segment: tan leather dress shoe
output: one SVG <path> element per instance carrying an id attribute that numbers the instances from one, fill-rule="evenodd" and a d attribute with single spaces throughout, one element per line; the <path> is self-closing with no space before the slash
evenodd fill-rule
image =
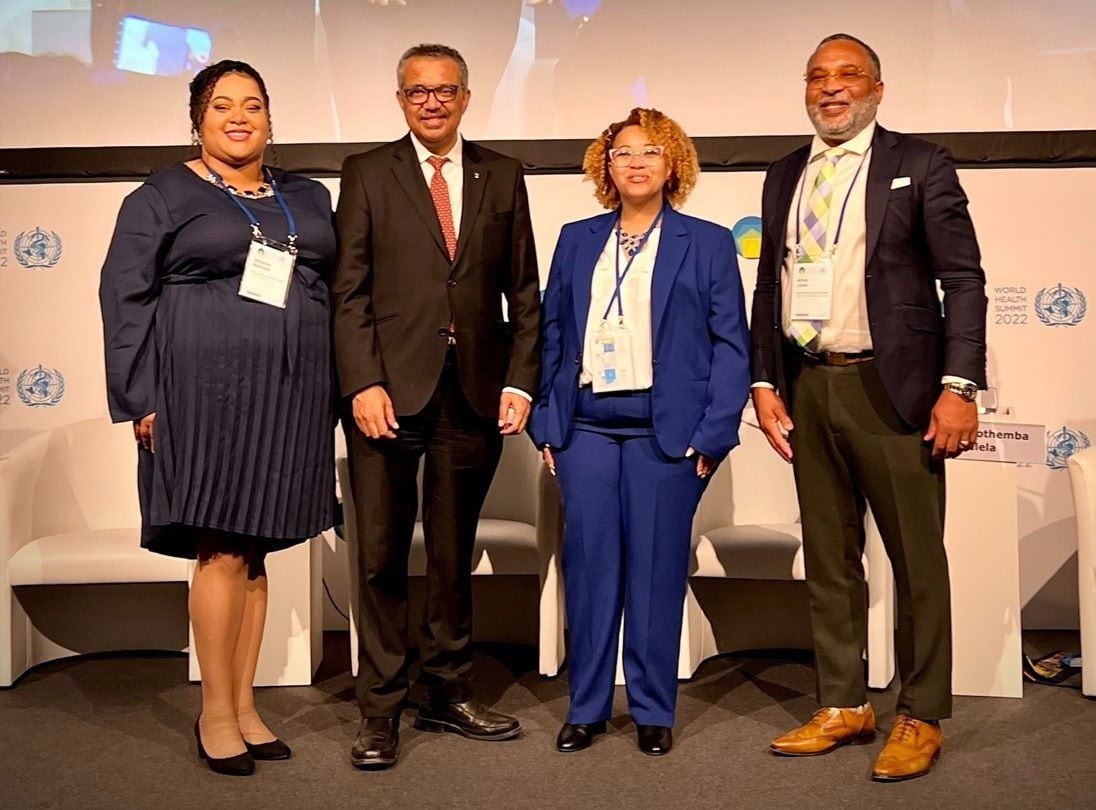
<path id="1" fill-rule="evenodd" d="M 900 714 L 896 718 L 889 740 L 877 759 L 872 774 L 872 779 L 878 781 L 901 781 L 926 775 L 939 757 L 942 741 L 942 732 L 939 726 Z"/>
<path id="2" fill-rule="evenodd" d="M 846 744 L 864 744 L 873 741 L 875 736 L 875 715 L 869 703 L 864 710 L 832 707 L 822 708 L 815 712 L 808 723 L 772 741 L 769 749 L 774 753 L 785 756 L 812 756 L 824 754 Z"/>

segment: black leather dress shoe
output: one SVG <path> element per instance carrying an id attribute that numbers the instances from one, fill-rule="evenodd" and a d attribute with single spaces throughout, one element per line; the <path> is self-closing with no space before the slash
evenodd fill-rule
<path id="1" fill-rule="evenodd" d="M 201 741 L 200 726 L 200 718 L 195 721 L 194 731 L 196 739 L 199 758 L 206 762 L 211 771 L 224 775 L 237 776 L 248 776 L 254 774 L 255 766 L 252 756 L 247 752 L 224 758 L 217 758 L 211 757 L 207 754 Z"/>
<path id="2" fill-rule="evenodd" d="M 658 756 L 666 754 L 671 750 L 673 743 L 672 732 L 670 728 L 658 726 L 637 725 L 639 750 L 646 754 L 653 756 Z"/>
<path id="3" fill-rule="evenodd" d="M 254 744 L 249 743 L 245 740 L 244 742 L 248 752 L 254 760 L 270 761 L 279 760 L 285 760 L 290 758 L 292 753 L 291 748 L 279 739 L 267 742 Z"/>
<path id="4" fill-rule="evenodd" d="M 568 753 L 584 750 L 590 747 L 596 734 L 605 733 L 607 724 L 603 721 L 598 723 L 588 724 L 577 724 L 565 723 L 561 728 L 557 736 L 556 747 L 559 752 Z"/>
<path id="5" fill-rule="evenodd" d="M 354 766 L 363 769 L 377 769 L 390 767 L 397 762 L 399 753 L 399 718 L 381 718 L 364 718 L 361 722 L 357 736 L 351 750 L 351 761 Z"/>
<path id="6" fill-rule="evenodd" d="M 414 724 L 415 728 L 426 731 L 456 733 L 470 739 L 493 741 L 509 739 L 519 734 L 522 728 L 517 718 L 497 712 L 482 705 L 473 699 L 458 703 L 434 704 L 425 704 L 420 708 Z"/>

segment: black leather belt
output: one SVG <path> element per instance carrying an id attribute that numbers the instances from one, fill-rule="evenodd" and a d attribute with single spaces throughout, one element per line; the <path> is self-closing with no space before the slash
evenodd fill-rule
<path id="1" fill-rule="evenodd" d="M 837 366 L 846 366 L 864 362 L 875 358 L 873 350 L 862 351 L 862 352 L 851 353 L 824 351 L 826 352 L 814 352 L 804 351 L 804 361 L 816 365 Z"/>

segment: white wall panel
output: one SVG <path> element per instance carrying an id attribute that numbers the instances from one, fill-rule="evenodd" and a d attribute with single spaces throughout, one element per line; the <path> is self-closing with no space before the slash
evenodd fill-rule
<path id="1" fill-rule="evenodd" d="M 1014 420 L 1046 425 L 1051 432 L 1066 428 L 1076 440 L 1096 441 L 1096 283 L 1093 271 L 1093 224 L 1096 220 L 1096 169 L 1047 170 L 965 170 L 960 176 L 968 193 L 988 276 L 990 379 L 1002 407 L 1011 408 Z M 33 432 L 106 414 L 101 325 L 97 297 L 98 275 L 121 200 L 133 183 L 0 186 L 0 454 Z M 1020 468 L 1017 498 L 1021 548 L 1021 597 L 1025 607 L 1025 627 L 1076 627 L 1075 527 L 1066 471 L 1041 464 Z M 578 176 L 537 176 L 528 180 L 543 282 L 560 225 L 598 212 L 591 185 Z M 704 174 L 685 211 L 729 226 L 758 213 L 761 173 Z M 34 229 L 61 240 L 61 255 L 53 267 L 24 267 L 15 244 L 25 246 Z M 1061 284 L 1073 303 L 1075 325 L 1047 325 L 1039 318 L 1039 292 Z M 44 388 L 47 404 L 23 404 L 17 383 L 39 367 L 64 376 L 64 394 L 57 398 L 57 386 Z M 756 261 L 739 259 L 748 301 L 756 275 Z M 997 322 L 997 306 L 1010 307 L 1011 323 Z M 1081 318 L 1078 293 L 1086 299 L 1089 311 Z M 970 537 L 970 543 L 988 543 L 990 538 Z M 337 180 L 323 181 L 337 193 Z"/>

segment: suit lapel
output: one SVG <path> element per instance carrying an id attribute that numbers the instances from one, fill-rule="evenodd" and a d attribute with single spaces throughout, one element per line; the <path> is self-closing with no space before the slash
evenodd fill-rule
<path id="1" fill-rule="evenodd" d="M 603 251 L 617 217 L 617 212 L 611 212 L 593 219 L 589 224 L 589 229 L 583 232 L 576 249 L 571 283 L 578 343 L 583 344 L 590 305 L 593 275 L 598 259 Z"/>
<path id="2" fill-rule="evenodd" d="M 668 205 L 665 206 L 658 249 L 655 259 L 652 278 L 651 295 L 652 319 L 652 341 L 655 351 L 659 345 L 662 321 L 667 307 L 672 287 L 690 243 L 689 234 L 684 218 Z"/>
<path id="3" fill-rule="evenodd" d="M 890 185 L 894 178 L 898 168 L 900 156 L 896 147 L 898 140 L 892 133 L 877 125 L 873 140 L 873 153 L 869 167 L 865 195 L 865 225 L 866 229 L 865 256 L 865 269 L 870 262 L 875 250 L 881 230 L 890 192 Z"/>
<path id="4" fill-rule="evenodd" d="M 437 214 L 409 135 L 399 141 L 395 154 L 396 159 L 393 165 L 393 171 L 398 183 L 408 197 L 427 229 L 433 237 L 438 247 L 448 261 L 448 255 Z"/>
<path id="5" fill-rule="evenodd" d="M 765 206 L 768 201 L 763 200 L 763 227 L 768 229 L 768 238 L 772 240 L 775 268 L 776 294 L 774 295 L 772 319 L 774 325 L 780 325 L 783 296 L 781 292 L 782 276 L 781 268 L 783 264 L 789 218 L 793 215 L 792 206 L 799 200 L 795 192 L 810 155 L 810 144 L 795 152 L 779 178 L 776 193 L 776 199 L 772 202 L 769 217 L 765 217 Z M 794 215 L 798 216 L 798 210 Z"/>
<path id="6" fill-rule="evenodd" d="M 460 261 L 477 221 L 485 191 L 490 175 L 484 166 L 481 156 L 473 143 L 464 140 L 463 149 L 463 181 L 461 223 L 458 237 L 456 253 L 453 263 L 454 268 Z"/>
<path id="7" fill-rule="evenodd" d="M 800 177 L 806 165 L 810 152 L 809 145 L 795 154 L 795 159 L 791 161 L 780 180 L 774 214 L 776 215 L 767 224 L 770 230 L 770 235 L 777 250 L 778 261 L 783 261 L 783 247 L 786 241 L 787 228 L 792 206 L 797 200 L 795 193 Z"/>

